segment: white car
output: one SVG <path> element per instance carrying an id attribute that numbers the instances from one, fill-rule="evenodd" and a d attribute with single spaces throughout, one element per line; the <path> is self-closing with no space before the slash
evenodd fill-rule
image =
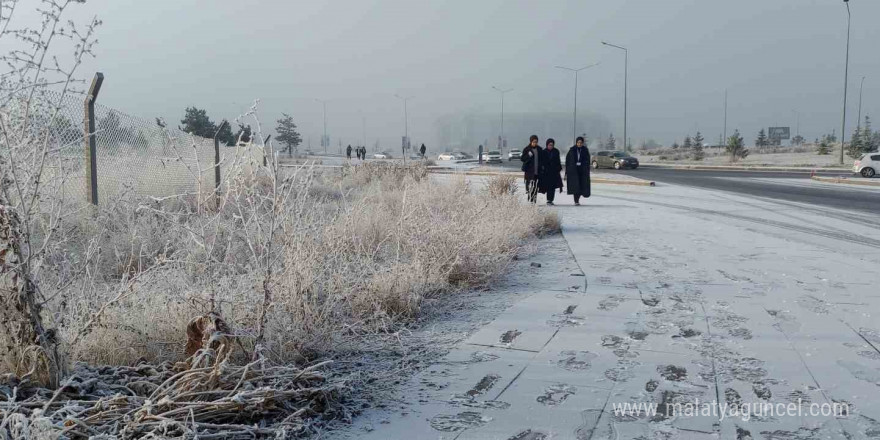
<path id="1" fill-rule="evenodd" d="M 859 174 L 863 177 L 868 178 L 874 177 L 878 170 L 880 172 L 880 152 L 875 152 L 873 153 L 867 153 L 863 155 L 857 160 L 854 163 L 853 172 Z"/>
<path id="2" fill-rule="evenodd" d="M 487 163 L 502 163 L 502 156 L 500 151 L 489 151 L 482 154 L 482 160 Z"/>
<path id="3" fill-rule="evenodd" d="M 508 154 L 508 160 L 511 161 L 515 159 L 520 159 L 521 155 L 521 151 L 517 150 L 511 150 Z"/>
<path id="4" fill-rule="evenodd" d="M 442 153 L 438 156 L 438 160 L 444 161 L 448 161 L 457 160 L 457 159 L 453 153 L 447 153 Z"/>
<path id="5" fill-rule="evenodd" d="M 391 155 L 385 152 L 379 152 L 381 153 L 376 153 L 372 155 L 372 158 L 377 159 L 390 159 L 391 157 Z"/>

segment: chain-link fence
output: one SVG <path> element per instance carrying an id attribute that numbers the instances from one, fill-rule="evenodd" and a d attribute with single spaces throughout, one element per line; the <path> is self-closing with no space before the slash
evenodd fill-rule
<path id="1" fill-rule="evenodd" d="M 157 120 L 145 120 L 99 104 L 94 104 L 94 156 L 98 201 L 113 197 L 123 191 L 156 198 L 185 194 L 204 194 L 211 191 L 222 182 L 224 174 L 233 164 L 242 160 L 263 162 L 262 147 L 229 147 L 221 143 L 216 152 L 214 140 L 189 134 L 177 128 L 161 126 Z M 52 144 L 49 149 L 52 155 L 44 172 L 48 176 L 47 180 L 63 181 L 64 196 L 89 202 L 92 188 L 89 183 L 88 170 L 92 160 L 87 133 L 88 123 L 85 96 L 80 94 L 60 94 L 47 89 L 34 96 L 24 96 L 8 101 L 2 110 L 8 120 L 23 121 L 37 133 L 45 134 L 48 125 L 48 136 L 36 135 L 33 139 L 42 138 Z M 219 167 L 219 176 L 215 171 Z"/>

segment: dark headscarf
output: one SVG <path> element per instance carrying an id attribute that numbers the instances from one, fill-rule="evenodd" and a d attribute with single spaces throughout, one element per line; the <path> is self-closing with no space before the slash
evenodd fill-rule
<path id="1" fill-rule="evenodd" d="M 545 143 L 545 145 L 549 145 L 549 144 L 553 143 L 555 147 L 555 140 L 552 138 L 548 138 Z"/>

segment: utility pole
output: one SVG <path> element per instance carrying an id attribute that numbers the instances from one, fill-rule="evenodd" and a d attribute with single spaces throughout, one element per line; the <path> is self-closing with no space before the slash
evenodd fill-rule
<path id="1" fill-rule="evenodd" d="M 501 99 L 500 125 L 500 131 L 499 150 L 503 153 L 505 143 L 504 132 L 504 95 L 509 92 L 515 90 L 511 88 L 509 89 L 501 89 L 493 85 L 492 88 L 500 93 Z"/>
<path id="2" fill-rule="evenodd" d="M 557 68 L 569 71 L 575 73 L 574 92 L 574 99 L 573 122 L 573 138 L 572 145 L 576 144 L 577 118 L 577 97 L 578 77 L 578 73 L 583 70 L 599 65 L 601 63 L 595 63 L 590 65 L 579 68 L 572 68 L 561 66 L 554 66 Z"/>
<path id="3" fill-rule="evenodd" d="M 840 158 L 839 162 L 842 166 L 844 163 L 845 134 L 846 112 L 847 98 L 848 76 L 849 49 L 850 45 L 851 14 L 849 4 L 849 0 L 844 0 L 847 10 L 847 34 L 846 53 L 845 68 L 844 91 L 841 140 Z"/>
<path id="4" fill-rule="evenodd" d="M 611 47 L 619 49 L 624 51 L 625 55 L 625 67 L 624 96 L 624 151 L 628 150 L 627 149 L 627 124 L 628 90 L 628 49 L 624 47 L 616 45 L 603 41 L 602 44 Z"/>
<path id="5" fill-rule="evenodd" d="M 405 132 L 404 139 L 402 147 L 402 153 L 404 157 L 404 163 L 406 159 L 406 151 L 409 146 L 408 127 L 408 117 L 407 104 L 408 100 L 413 98 L 413 96 L 408 96 L 404 97 L 397 94 L 393 95 L 404 102 L 404 112 Z"/>
<path id="6" fill-rule="evenodd" d="M 322 103 L 323 109 L 323 135 L 321 143 L 324 148 L 324 152 L 326 156 L 329 141 L 327 134 L 326 110 L 326 105 L 327 101 L 320 99 L 316 99 L 316 101 Z"/>

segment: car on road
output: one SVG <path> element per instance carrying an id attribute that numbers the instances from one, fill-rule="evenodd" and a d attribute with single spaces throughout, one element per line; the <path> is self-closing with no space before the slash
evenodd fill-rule
<path id="1" fill-rule="evenodd" d="M 521 155 L 521 151 L 517 150 L 511 150 L 508 154 L 508 161 L 511 161 L 515 159 L 520 159 Z"/>
<path id="2" fill-rule="evenodd" d="M 445 161 L 450 161 L 457 160 L 454 154 L 455 153 L 451 153 L 447 152 L 446 153 L 442 153 L 438 155 L 438 160 Z"/>
<path id="3" fill-rule="evenodd" d="M 619 151 L 600 151 L 593 156 L 591 164 L 593 169 L 603 168 L 624 169 L 626 168 L 637 169 L 639 165 L 638 159 L 625 152 Z"/>
<path id="4" fill-rule="evenodd" d="M 453 153 L 456 157 L 456 160 L 464 160 L 471 159 L 474 157 L 470 154 L 465 152 L 457 151 Z"/>
<path id="5" fill-rule="evenodd" d="M 384 152 L 380 152 L 378 153 L 374 153 L 372 156 L 373 159 L 391 159 L 392 157 L 390 153 Z"/>
<path id="6" fill-rule="evenodd" d="M 502 156 L 500 151 L 493 151 L 495 150 L 483 153 L 482 160 L 487 163 L 502 163 Z"/>
<path id="7" fill-rule="evenodd" d="M 863 155 L 857 160 L 854 163 L 853 172 L 857 173 L 866 178 L 871 178 L 875 176 L 878 171 L 880 171 L 880 152 L 875 152 L 873 153 L 867 153 Z"/>

